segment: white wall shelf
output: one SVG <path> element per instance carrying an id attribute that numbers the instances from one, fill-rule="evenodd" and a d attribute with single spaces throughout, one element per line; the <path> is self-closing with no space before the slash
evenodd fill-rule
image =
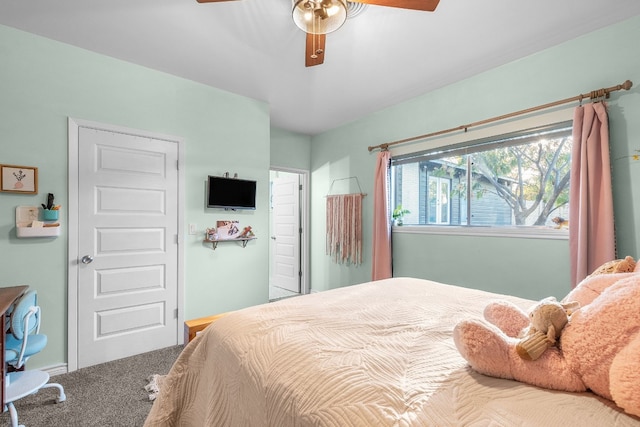
<path id="1" fill-rule="evenodd" d="M 249 238 L 244 238 L 226 239 L 216 240 L 204 239 L 203 242 L 206 243 L 211 243 L 214 250 L 217 248 L 218 243 L 223 242 L 236 242 L 241 243 L 241 244 L 243 248 L 247 246 L 248 241 L 257 239 L 257 237 L 247 237 Z"/>
<path id="2" fill-rule="evenodd" d="M 32 225 L 34 221 L 39 221 L 41 207 L 35 206 L 18 206 L 16 209 L 16 234 L 18 238 L 54 237 L 58 237 L 61 233 L 61 227 L 59 222 L 42 221 L 42 227 L 33 227 Z"/>
<path id="3" fill-rule="evenodd" d="M 17 237 L 21 238 L 44 237 L 56 237 L 60 236 L 61 228 L 59 224 L 57 226 L 39 227 L 16 227 L 16 231 Z"/>

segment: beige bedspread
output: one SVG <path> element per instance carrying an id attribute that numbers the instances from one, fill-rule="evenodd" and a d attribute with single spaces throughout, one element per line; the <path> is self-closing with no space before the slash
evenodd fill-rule
<path id="1" fill-rule="evenodd" d="M 285 300 L 234 312 L 213 324 L 187 346 L 172 368 L 144 426 L 250 426 L 333 426 L 337 427 L 362 426 L 639 426 L 640 421 L 624 414 L 609 403 L 589 393 L 572 394 L 540 389 L 513 381 L 490 378 L 471 371 L 453 343 L 452 329 L 459 320 L 480 316 L 488 300 L 506 298 L 527 309 L 532 301 L 410 278 L 393 278 Z"/>

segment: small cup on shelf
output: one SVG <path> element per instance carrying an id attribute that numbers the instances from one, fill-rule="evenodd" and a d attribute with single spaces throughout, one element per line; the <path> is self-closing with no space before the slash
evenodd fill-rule
<path id="1" fill-rule="evenodd" d="M 43 220 L 46 221 L 57 221 L 59 218 L 59 210 L 43 209 Z"/>

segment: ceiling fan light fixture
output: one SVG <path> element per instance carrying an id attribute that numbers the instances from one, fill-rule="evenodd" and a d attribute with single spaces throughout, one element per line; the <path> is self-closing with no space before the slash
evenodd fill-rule
<path id="1" fill-rule="evenodd" d="M 344 23 L 347 17 L 347 9 L 346 0 L 293 0 L 293 7 L 292 16 L 295 23 L 300 29 L 309 34 L 328 34 L 340 28 Z"/>

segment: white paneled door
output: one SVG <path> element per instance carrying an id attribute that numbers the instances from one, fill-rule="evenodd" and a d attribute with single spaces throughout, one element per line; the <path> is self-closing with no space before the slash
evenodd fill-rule
<path id="1" fill-rule="evenodd" d="M 299 176 L 295 174 L 285 174 L 272 180 L 272 195 L 273 211 L 272 216 L 273 226 L 273 259 L 271 284 L 278 287 L 294 292 L 300 293 L 300 213 L 300 191 Z"/>
<path id="2" fill-rule="evenodd" d="M 80 126 L 78 130 L 78 186 L 77 343 L 77 367 L 81 368 L 177 344 L 178 263 L 178 160 L 179 150 L 177 142 L 114 131 Z"/>

